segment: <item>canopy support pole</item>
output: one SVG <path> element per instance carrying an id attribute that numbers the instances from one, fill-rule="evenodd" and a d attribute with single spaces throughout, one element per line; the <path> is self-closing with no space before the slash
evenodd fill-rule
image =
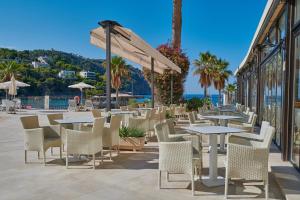
<path id="1" fill-rule="evenodd" d="M 151 103 L 152 108 L 154 108 L 154 59 L 155 58 L 151 57 L 151 92 L 152 96 Z"/>
<path id="2" fill-rule="evenodd" d="M 107 112 L 111 111 L 111 34 L 110 36 L 111 30 L 111 24 L 109 23 L 108 22 L 105 28 L 106 30 L 106 65 L 106 104 L 106 110 Z"/>
<path id="3" fill-rule="evenodd" d="M 171 92 L 170 99 L 171 97 L 170 101 L 170 104 L 173 104 L 173 72 L 171 69 Z"/>

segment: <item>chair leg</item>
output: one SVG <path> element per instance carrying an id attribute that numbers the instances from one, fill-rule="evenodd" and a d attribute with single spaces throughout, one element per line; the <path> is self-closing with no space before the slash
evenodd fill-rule
<path id="1" fill-rule="evenodd" d="M 38 159 L 40 159 L 40 152 L 38 150 L 37 155 L 38 153 Z"/>
<path id="2" fill-rule="evenodd" d="M 27 150 L 24 151 L 24 156 L 25 164 L 27 164 Z"/>
<path id="3" fill-rule="evenodd" d="M 195 189 L 194 176 L 194 170 L 192 170 L 192 181 L 191 179 L 192 183 L 192 187 L 191 185 L 192 189 L 192 194 L 194 197 L 195 193 Z"/>
<path id="4" fill-rule="evenodd" d="M 66 151 L 66 167 L 68 170 L 68 153 Z"/>
<path id="5" fill-rule="evenodd" d="M 46 152 L 47 151 L 43 150 L 43 160 L 45 167 L 46 165 Z"/>
<path id="6" fill-rule="evenodd" d="M 95 154 L 91 155 L 93 156 L 93 169 L 95 169 Z"/>
<path id="7" fill-rule="evenodd" d="M 113 148 L 109 147 L 109 151 L 110 161 L 112 160 L 112 149 Z"/>
<path id="8" fill-rule="evenodd" d="M 62 159 L 62 148 L 60 146 L 59 149 L 60 159 Z"/>
<path id="9" fill-rule="evenodd" d="M 169 183 L 169 172 L 167 172 L 167 180 Z"/>
<path id="10" fill-rule="evenodd" d="M 268 178 L 265 182 L 265 196 L 266 200 L 270 199 L 269 198 L 269 191 Z"/>
<path id="11" fill-rule="evenodd" d="M 103 163 L 103 150 L 101 150 L 101 163 Z"/>
<path id="12" fill-rule="evenodd" d="M 51 156 L 53 156 L 53 147 L 51 147 L 50 151 L 51 149 Z"/>
<path id="13" fill-rule="evenodd" d="M 159 169 L 159 189 L 161 189 L 161 171 Z"/>
<path id="14" fill-rule="evenodd" d="M 227 199 L 228 195 L 228 180 L 229 182 L 228 178 L 228 174 L 227 169 L 226 167 L 225 181 L 225 185 L 224 198 Z"/>

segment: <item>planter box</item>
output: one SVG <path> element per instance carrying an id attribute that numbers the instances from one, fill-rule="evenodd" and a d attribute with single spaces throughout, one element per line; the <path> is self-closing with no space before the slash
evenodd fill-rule
<path id="1" fill-rule="evenodd" d="M 127 150 L 131 150 L 135 151 L 138 150 L 142 150 L 144 146 L 145 138 L 146 137 L 141 137 L 137 138 L 133 137 L 128 137 L 124 138 L 120 138 L 120 149 Z"/>

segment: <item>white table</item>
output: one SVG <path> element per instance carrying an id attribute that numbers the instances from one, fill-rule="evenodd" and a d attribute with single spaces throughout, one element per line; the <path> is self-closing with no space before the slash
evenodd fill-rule
<path id="1" fill-rule="evenodd" d="M 198 134 L 204 134 L 209 135 L 209 143 L 210 147 L 209 156 L 209 177 L 203 177 L 203 184 L 204 184 L 209 187 L 224 185 L 224 178 L 219 176 L 217 170 L 218 170 L 217 163 L 217 136 L 220 135 L 224 135 L 228 133 L 236 133 L 243 132 L 243 130 L 235 128 L 233 128 L 222 126 L 191 126 L 187 127 L 181 127 L 183 128 L 190 132 L 192 132 Z"/>
<path id="2" fill-rule="evenodd" d="M 227 127 L 228 125 L 228 120 L 237 119 L 243 118 L 239 116 L 223 115 L 212 115 L 210 116 L 200 116 L 205 119 L 210 119 L 219 120 L 219 125 L 223 125 Z M 223 134 L 221 135 L 220 136 L 220 150 L 223 151 L 225 150 L 225 135 Z M 224 124 L 221 124 L 220 122 L 221 120 L 224 121 Z"/>

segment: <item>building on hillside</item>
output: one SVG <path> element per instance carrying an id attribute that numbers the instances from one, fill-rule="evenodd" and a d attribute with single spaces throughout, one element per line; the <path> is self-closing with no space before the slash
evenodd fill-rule
<path id="1" fill-rule="evenodd" d="M 47 63 L 48 57 L 46 56 L 40 56 L 36 59 L 39 61 L 33 61 L 32 64 L 34 68 L 47 67 L 49 67 L 48 61 Z"/>
<path id="2" fill-rule="evenodd" d="M 96 73 L 94 72 L 86 71 L 82 71 L 78 74 L 83 78 L 92 79 L 96 79 Z"/>
<path id="3" fill-rule="evenodd" d="M 247 53 L 245 57 L 235 72 L 237 79 L 237 101 L 257 113 L 259 117 L 257 122 L 259 125 L 263 121 L 269 121 L 276 130 L 274 142 L 281 150 L 283 160 L 289 160 L 299 171 L 300 167 L 300 0 L 268 0 L 264 11 Z"/>
<path id="4" fill-rule="evenodd" d="M 58 77 L 64 79 L 74 79 L 75 77 L 75 71 L 66 70 L 62 70 L 58 73 Z"/>

